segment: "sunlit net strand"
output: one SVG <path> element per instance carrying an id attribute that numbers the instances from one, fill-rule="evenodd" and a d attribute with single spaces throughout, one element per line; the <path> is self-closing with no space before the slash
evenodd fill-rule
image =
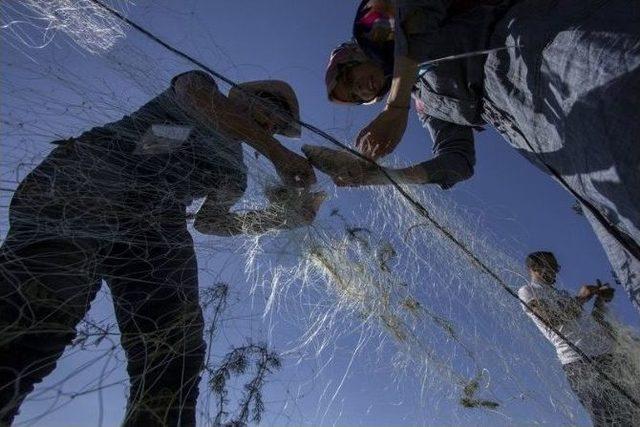
<path id="1" fill-rule="evenodd" d="M 640 408 L 640 401 L 631 395 L 598 366 L 585 352 L 568 339 L 555 327 L 549 324 L 532 310 L 529 304 L 520 299 L 516 292 L 509 287 L 499 276 L 467 247 L 454 236 L 451 231 L 441 226 L 432 216 L 420 202 L 415 199 L 382 168 L 378 166 L 394 187 L 415 210 L 435 227 L 442 234 L 462 251 L 479 270 L 488 275 L 513 297 L 517 300 L 576 352 L 584 360 L 589 363 L 597 373 L 638 408 Z M 238 87 L 237 83 L 215 71 L 196 59 L 163 41 L 152 33 L 124 16 L 115 10 L 97 0 L 89 0 L 102 7 L 121 20 L 174 53 L 205 70 L 233 87 Z M 348 151 L 369 162 L 375 163 L 320 129 L 310 124 L 300 121 L 301 125 L 337 146 Z"/>
<path id="2" fill-rule="evenodd" d="M 44 48 L 54 40 L 56 31 L 62 31 L 77 44 L 89 52 L 96 53 L 107 51 L 120 39 L 125 37 L 120 20 L 109 13 L 103 8 L 88 0 L 25 0 L 12 4 L 3 4 L 3 14 L 0 28 L 10 32 L 20 43 L 32 48 Z M 37 28 L 41 30 L 42 40 L 33 39 L 30 31 L 26 31 L 23 27 L 28 29 Z M 119 0 L 118 6 L 127 6 L 129 0 Z"/>
<path id="3" fill-rule="evenodd" d="M 437 374 L 431 377 L 448 380 L 462 389 L 473 389 L 478 380 L 489 383 L 492 379 L 485 376 L 483 367 L 491 369 L 493 376 L 507 375 L 508 381 L 498 380 L 509 395 L 519 388 L 518 394 L 537 399 L 524 391 L 532 387 L 523 385 L 510 372 L 522 372 L 517 357 L 505 357 L 504 348 L 497 350 L 491 335 L 507 333 L 501 339 L 520 343 L 513 349 L 534 348 L 536 336 L 531 334 L 529 342 L 523 335 L 521 326 L 530 323 L 521 310 L 512 311 L 498 295 L 501 291 L 490 281 L 465 268 L 457 268 L 459 278 L 452 277 L 463 286 L 457 287 L 443 277 L 428 288 L 428 295 L 415 295 L 414 283 L 424 288 L 425 276 L 417 273 L 440 267 L 451 270 L 450 260 L 459 258 L 460 254 L 444 243 L 444 239 L 419 229 L 426 226 L 419 215 L 399 215 L 400 197 L 393 197 L 393 190 L 374 192 L 373 205 L 379 207 L 380 219 L 359 216 L 354 226 L 335 230 L 316 224 L 311 231 L 311 236 L 291 239 L 302 247 L 290 252 L 301 253 L 306 260 L 293 272 L 281 267 L 272 275 L 271 295 L 288 291 L 288 281 L 295 290 L 295 277 L 308 285 L 325 282 L 332 298 L 326 302 L 309 297 L 312 323 L 307 329 L 301 345 L 307 345 L 314 340 L 320 341 L 320 351 L 342 331 L 352 329 L 343 319 L 345 313 L 371 326 L 378 325 L 400 349 L 398 361 L 412 373 L 423 363 L 427 364 L 420 371 L 428 380 L 428 373 Z M 419 321 L 415 315 L 421 313 L 418 301 L 441 301 L 432 292 L 440 289 L 448 295 L 445 299 L 457 305 L 464 301 L 473 301 L 478 295 L 472 317 L 466 317 L 466 326 L 473 330 L 467 331 L 424 306 L 425 314 Z M 474 237 L 473 229 L 468 223 L 464 241 L 485 254 L 492 253 L 495 265 L 510 265 L 492 247 Z M 376 244 L 378 234 L 383 230 L 393 238 L 390 243 L 401 256 L 388 262 L 391 273 L 384 271 L 376 261 L 376 254 L 389 248 L 386 237 Z M 466 335 L 479 326 L 483 328 L 482 336 L 473 337 L 471 347 L 483 355 L 482 360 L 476 362 L 473 349 L 469 354 Z M 467 407 L 488 406 L 495 402 L 463 395 L 462 405 Z M 535 360 L 528 354 L 530 372 L 537 372 L 549 366 L 547 361 Z M 445 217 L 448 227 L 465 229 L 464 223 L 449 214 Z M 459 364 L 465 352 L 470 356 L 473 368 L 460 371 Z M 436 205 L 429 207 L 441 216 L 450 208 Z M 494 312 L 494 319 L 489 319 L 477 310 Z M 360 229 L 355 239 L 351 239 L 349 228 Z M 546 383 L 544 400 L 555 385 Z M 317 266 L 318 251 L 326 259 Z M 260 277 L 255 283 L 267 283 L 268 279 Z M 259 252 L 264 245 L 256 243 L 255 252 Z M 555 378 L 555 373 L 547 372 L 547 378 Z M 449 360 L 443 360 L 441 354 L 449 354 Z M 462 352 L 459 357 L 455 354 L 456 346 Z M 252 258 L 252 251 L 249 247 L 245 252 Z M 445 338 L 453 342 L 446 345 L 442 342 Z M 445 289 L 437 283 L 448 283 Z M 443 200 L 434 196 L 432 202 Z M 546 381 L 545 377 L 538 376 L 538 380 Z M 405 291 L 404 282 L 411 288 Z"/>
<path id="4" fill-rule="evenodd" d="M 450 229 L 455 229 L 457 230 L 461 228 L 463 229 L 460 231 L 465 231 L 465 226 L 460 224 L 455 225 L 457 224 L 446 222 L 446 227 Z M 470 245 L 470 247 L 474 248 L 474 252 L 478 250 L 477 249 L 475 244 L 474 242 L 478 239 L 475 239 L 471 241 L 466 241 L 465 244 Z M 448 219 L 450 215 L 445 215 L 443 219 L 443 214 L 441 211 L 440 213 L 433 216 L 437 217 L 441 217 L 440 221 L 444 220 L 448 220 Z M 139 73 L 135 73 L 130 77 L 137 81 L 143 76 Z M 389 218 L 381 222 L 384 224 L 391 224 L 394 220 L 393 218 Z M 124 69 L 120 70 L 123 71 L 128 71 L 129 67 L 133 65 L 135 66 L 135 64 L 127 64 Z M 504 299 L 494 299 L 496 300 L 492 300 L 492 304 L 498 303 L 499 304 Z M 389 214 L 390 212 L 390 214 L 397 211 L 397 206 L 399 205 L 396 205 L 395 209 L 390 209 Z M 157 88 L 151 88 L 151 91 L 148 87 L 146 90 L 154 93 Z M 434 207 L 431 206 L 427 209 L 431 212 L 434 212 Z M 416 247 L 420 245 L 411 245 L 408 247 L 411 248 L 417 249 L 418 248 Z M 406 234 L 412 234 L 408 231 L 412 228 L 410 227 L 404 227 L 408 229 Z M 329 302 L 328 307 L 333 307 L 331 306 L 336 304 L 334 303 Z M 447 352 L 443 348 L 439 347 L 439 351 L 444 351 L 445 353 Z M 468 298 L 462 298 L 462 300 L 466 301 L 471 300 Z M 322 242 L 323 246 L 324 244 L 328 245 L 331 243 L 327 242 Z M 145 83 L 150 79 L 145 79 L 144 81 L 139 83 Z M 458 297 L 452 296 L 452 299 L 461 299 Z M 457 256 L 453 257 L 449 257 L 449 259 L 453 259 L 459 257 Z M 427 263 L 431 260 L 425 259 L 424 263 Z M 460 273 L 459 274 L 461 279 L 462 279 L 464 275 Z M 478 344 L 476 344 L 476 348 L 482 348 L 482 346 L 478 347 Z M 117 60 L 114 58 L 110 58 L 111 61 Z M 406 233 L 402 232 L 401 231 L 400 235 L 404 235 Z M 419 228 L 414 228 L 414 230 L 418 230 L 419 232 Z M 128 72 L 125 74 L 129 75 L 132 74 Z M 362 223 L 367 224 L 367 220 Z M 444 376 L 446 377 L 448 376 L 444 374 L 440 376 Z M 404 215 L 400 217 L 404 219 Z M 511 324 L 512 327 L 516 325 Z M 306 283 L 309 280 L 305 280 Z M 533 368 L 536 365 L 532 365 Z M 358 305 L 354 305 L 352 306 L 356 306 Z M 336 311 L 336 315 L 338 314 Z M 420 202 L 423 203 L 424 205 L 424 202 Z M 384 311 L 381 312 L 384 313 Z M 390 207 L 392 206 L 391 204 Z"/>
<path id="5" fill-rule="evenodd" d="M 378 209 L 381 213 L 385 213 L 388 217 L 384 219 L 381 219 L 377 225 L 371 225 L 371 228 L 375 229 L 376 231 L 380 229 L 379 227 L 381 224 L 386 226 L 393 225 L 393 215 L 396 214 L 396 218 L 398 218 L 397 214 L 400 213 L 397 208 L 400 205 L 391 201 L 396 200 L 395 198 L 391 199 L 387 196 L 393 194 L 393 191 L 382 191 L 379 198 L 384 201 L 386 196 L 387 199 L 385 203 L 380 204 L 380 209 Z M 399 228 L 408 230 L 405 232 L 401 232 L 389 230 L 392 235 L 404 236 L 408 235 L 410 236 L 419 235 L 422 237 L 420 227 L 412 227 L 414 224 L 411 222 L 415 220 L 412 215 L 412 220 L 410 221 L 407 220 L 407 224 L 399 227 Z M 465 231 L 464 225 L 456 223 L 449 221 L 449 217 L 452 215 L 446 215 L 442 219 L 443 213 L 449 208 L 448 206 L 446 210 L 441 207 L 437 212 L 436 217 L 441 217 L 441 220 L 445 220 L 445 225 L 449 228 L 458 229 L 462 227 L 464 229 L 461 231 Z M 422 239 L 419 243 L 412 241 L 408 248 L 416 249 L 421 246 L 423 242 L 422 243 Z M 452 382 L 456 382 L 455 380 L 446 374 L 446 372 L 441 372 L 438 374 L 440 377 L 449 378 Z M 447 354 L 447 350 L 437 345 L 436 347 L 441 354 Z M 356 223 L 369 225 L 369 221 L 364 219 L 361 221 L 359 221 Z M 504 301 L 504 298 L 500 299 L 492 300 L 492 304 L 498 303 L 499 305 L 501 301 Z M 434 207 L 427 204 L 427 208 L 432 212 L 435 212 Z M 261 175 L 261 173 L 256 172 L 256 179 L 260 175 L 259 179 L 262 181 L 264 179 Z M 460 301 L 460 297 L 452 295 L 452 299 Z M 483 348 L 481 344 L 479 343 L 474 346 L 476 348 Z M 474 375 L 472 371 L 466 378 L 470 378 Z M 509 327 L 512 328 L 516 326 L 511 322 Z M 429 262 L 427 258 L 424 262 L 427 266 Z M 296 241 L 297 240 L 294 234 L 292 241 Z M 158 88 L 151 88 L 153 93 Z M 468 301 L 468 298 L 462 298 L 463 301 Z M 405 216 L 398 217 L 403 220 L 405 219 Z M 419 218 L 415 218 L 418 219 L 418 223 L 423 222 Z M 329 245 L 329 242 L 323 242 L 323 246 L 325 244 Z M 435 247 L 434 250 L 429 252 L 438 252 Z M 327 307 L 331 307 L 333 304 L 327 304 Z M 535 340 L 532 340 L 530 345 L 533 345 Z M 447 257 L 450 259 L 453 259 L 457 257 Z M 434 344 L 428 344 L 432 347 L 434 347 Z M 83 90 L 90 90 L 88 87 Z M 289 252 L 296 252 L 296 249 Z M 432 393 L 432 386 L 429 386 Z M 421 203 L 425 204 L 425 201 L 421 201 Z M 478 239 L 473 239 L 472 243 Z M 280 253 L 279 248 L 276 253 Z M 415 279 L 410 279 L 411 283 Z M 308 283 L 308 280 L 305 280 L 305 283 Z M 466 231 L 472 232 L 471 229 Z M 371 325 L 371 321 L 367 324 Z M 527 387 L 522 387 L 523 390 Z M 489 343 L 494 345 L 496 343 Z M 114 60 L 111 57 L 110 60 Z M 505 331 L 509 331 L 506 328 Z M 509 361 L 510 365 L 512 361 Z M 476 248 L 475 244 L 473 247 Z M 429 369 L 426 370 L 428 373 Z M 503 362 L 502 363 L 506 362 L 506 360 Z M 434 369 L 430 369 L 433 371 Z M 413 230 L 413 232 L 410 231 Z"/>
<path id="6" fill-rule="evenodd" d="M 387 219 L 380 222 L 384 223 L 390 223 L 390 221 L 391 220 Z M 443 374 L 439 376 L 443 377 L 441 376 L 447 377 L 447 375 Z M 156 90 L 158 88 L 151 88 L 153 89 L 152 92 Z M 451 229 L 452 224 L 447 224 Z M 362 222 L 360 222 L 365 224 L 368 222 L 366 221 Z M 445 351 L 440 348 L 439 347 L 439 351 Z M 256 177 L 258 175 L 260 175 L 260 173 L 256 173 Z M 429 210 L 431 211 L 433 210 L 430 206 Z M 90 89 L 87 88 L 83 89 L 85 90 L 85 91 Z M 400 233 L 400 235 L 404 234 L 406 233 Z M 386 211 L 386 209 L 383 209 L 383 211 Z M 419 232 L 419 228 L 414 230 L 418 230 Z M 264 178 L 260 177 L 261 180 Z M 410 227 L 406 227 L 404 228 L 408 228 Z M 62 103 L 61 106 L 63 106 Z M 295 240 L 295 239 L 296 238 L 292 239 Z M 377 226 L 376 229 L 377 231 Z M 453 227 L 456 228 L 458 227 Z M 382 206 L 384 206 L 383 204 Z M 392 206 L 391 204 L 390 206 Z M 393 211 L 392 209 L 391 211 Z M 437 214 L 436 216 L 438 216 Z M 403 216 L 402 218 L 404 218 Z M 478 348 L 480 348 L 479 346 Z M 452 380 L 453 382 L 453 379 Z"/>
<path id="7" fill-rule="evenodd" d="M 419 272 L 423 270 L 423 264 L 406 255 L 414 252 L 416 242 L 398 247 L 388 242 L 380 233 L 402 236 L 404 232 L 391 228 L 400 205 L 394 197 L 394 202 L 379 203 L 380 211 L 385 213 L 379 219 L 359 216 L 356 225 L 350 226 L 344 217 L 336 224 L 317 221 L 308 231 L 290 232 L 288 242 L 269 242 L 269 248 L 278 245 L 279 265 L 265 264 L 260 257 L 265 249 L 265 237 L 250 238 L 243 252 L 247 257 L 247 272 L 255 278 L 255 286 L 265 288 L 269 297 L 264 314 L 277 312 L 281 320 L 284 314 L 278 301 L 290 299 L 291 293 L 301 298 L 300 304 L 307 310 L 311 323 L 305 328 L 297 346 L 286 352 L 292 354 L 313 343 L 317 346 L 316 355 L 330 349 L 329 344 L 335 344 L 344 331 L 360 330 L 371 338 L 378 329 L 382 344 L 387 336 L 400 351 L 393 363 L 399 368 L 414 367 L 405 371 L 414 373 L 417 367 L 425 381 L 429 378 L 445 380 L 463 391 L 470 383 L 482 379 L 485 383 L 483 364 L 475 360 L 474 352 L 454 323 L 419 301 L 424 299 L 412 294 L 414 284 L 420 284 Z M 287 261 L 284 257 L 287 253 L 302 259 L 291 270 L 286 267 Z M 466 405 L 492 405 L 490 401 L 467 397 L 465 401 Z M 411 267 L 412 274 L 399 274 L 403 269 L 398 260 Z M 465 359 L 465 367 L 455 366 L 452 359 Z M 302 295 L 295 283 L 304 283 L 306 297 Z M 380 195 L 380 200 L 390 199 L 384 190 Z M 342 215 L 337 212 L 328 216 L 339 219 Z M 357 319 L 353 325 L 347 319 Z M 291 321 L 299 322 L 294 314 Z M 468 357 L 472 365 L 466 367 Z M 315 289 L 316 284 L 325 284 Z M 455 302 L 460 300 L 452 295 Z"/>

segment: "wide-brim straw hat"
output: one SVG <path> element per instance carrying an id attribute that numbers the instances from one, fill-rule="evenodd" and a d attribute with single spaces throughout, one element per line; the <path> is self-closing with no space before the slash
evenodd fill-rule
<path id="1" fill-rule="evenodd" d="M 280 80 L 260 80 L 241 83 L 236 87 L 232 87 L 229 92 L 229 98 L 240 98 L 245 97 L 262 92 L 270 94 L 281 99 L 285 102 L 288 107 L 292 120 L 288 120 L 288 125 L 276 133 L 293 138 L 299 138 L 301 135 L 301 127 L 299 122 L 300 118 L 299 111 L 299 104 L 294 89 L 287 83 Z"/>

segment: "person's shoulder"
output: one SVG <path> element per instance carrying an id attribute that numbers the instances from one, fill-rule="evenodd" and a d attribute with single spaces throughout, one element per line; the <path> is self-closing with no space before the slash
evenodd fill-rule
<path id="1" fill-rule="evenodd" d="M 523 302 L 527 303 L 534 300 L 543 300 L 554 299 L 549 293 L 550 288 L 534 283 L 528 283 L 520 288 L 518 291 L 518 295 Z"/>

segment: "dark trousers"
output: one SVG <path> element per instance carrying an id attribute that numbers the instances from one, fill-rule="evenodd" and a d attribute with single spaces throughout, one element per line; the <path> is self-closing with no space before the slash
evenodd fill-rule
<path id="1" fill-rule="evenodd" d="M 184 225 L 170 236 L 159 232 L 137 230 L 130 240 L 111 241 L 86 238 L 57 237 L 39 234 L 37 229 L 20 230 L 13 225 L 0 250 L 0 425 L 10 425 L 25 398 L 43 378 L 53 371 L 66 346 L 76 338 L 76 326 L 84 317 L 104 280 L 111 289 L 122 344 L 127 358 L 127 369 L 130 379 L 130 392 L 124 424 L 128 426 L 194 426 L 198 387 L 205 351 L 202 314 L 198 299 L 197 267 L 192 241 Z"/>
<path id="2" fill-rule="evenodd" d="M 586 361 L 577 361 L 563 365 L 569 384 L 583 406 L 589 414 L 595 427 L 606 426 L 635 427 L 640 420 L 640 413 L 628 399 L 594 371 L 593 367 Z M 629 362 L 622 355 L 606 354 L 593 358 L 598 367 L 619 385 L 624 386 L 626 381 L 625 365 Z M 638 390 L 625 390 L 633 397 L 638 398 Z"/>

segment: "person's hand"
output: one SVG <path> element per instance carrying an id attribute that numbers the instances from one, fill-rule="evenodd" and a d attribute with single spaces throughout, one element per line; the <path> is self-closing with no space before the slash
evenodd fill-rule
<path id="1" fill-rule="evenodd" d="M 296 187 L 308 187 L 316 183 L 316 179 L 314 171 L 308 160 L 301 156 L 288 150 L 284 149 L 276 158 L 272 160 L 278 174 L 283 181 L 285 185 Z"/>
<path id="2" fill-rule="evenodd" d="M 577 296 L 578 299 L 582 304 L 586 302 L 598 293 L 599 286 L 589 285 L 583 285 L 579 290 Z"/>
<path id="3" fill-rule="evenodd" d="M 377 159 L 392 153 L 401 140 L 407 125 L 409 109 L 391 107 L 387 106 L 368 126 L 361 130 L 357 138 L 356 145 L 357 149 L 363 154 L 373 159 Z"/>
<path id="4" fill-rule="evenodd" d="M 302 150 L 314 167 L 327 174 L 337 186 L 341 186 L 356 187 L 360 186 L 381 184 L 385 182 L 385 176 L 380 167 L 372 163 L 359 158 L 345 150 L 337 150 L 319 146 L 303 145 Z"/>
<path id="5" fill-rule="evenodd" d="M 271 210 L 277 215 L 283 217 L 283 223 L 286 228 L 294 228 L 309 225 L 313 222 L 318 211 L 327 196 L 325 192 L 310 192 L 303 189 L 296 189 L 289 187 L 278 187 L 267 190 L 266 195 L 271 205 Z"/>
<path id="6" fill-rule="evenodd" d="M 297 221 L 292 222 L 293 227 L 310 225 L 314 220 L 322 204 L 327 199 L 327 193 L 320 191 L 322 192 L 304 193 L 301 202 L 297 207 Z"/>
<path id="7" fill-rule="evenodd" d="M 597 299 L 601 299 L 605 302 L 610 302 L 613 298 L 615 293 L 615 289 L 614 289 L 607 283 L 602 284 L 598 279 L 597 284 L 598 287 L 597 292 Z"/>

